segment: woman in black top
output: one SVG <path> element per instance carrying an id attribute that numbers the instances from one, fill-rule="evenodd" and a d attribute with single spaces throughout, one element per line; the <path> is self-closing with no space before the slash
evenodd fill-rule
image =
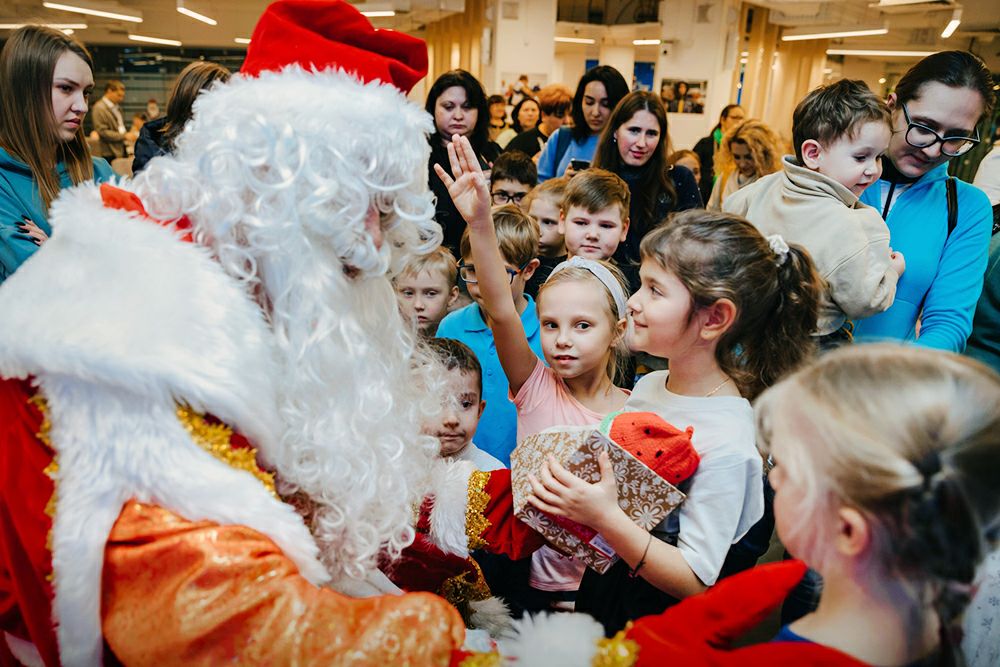
<path id="1" fill-rule="evenodd" d="M 429 184 L 436 197 L 436 219 L 443 231 L 443 246 L 447 247 L 456 257 L 460 257 L 460 240 L 466 224 L 454 205 L 444 185 L 434 172 L 433 164 L 439 164 L 451 175 L 450 163 L 447 153 L 447 145 L 454 135 L 466 136 L 479 157 L 482 168 L 486 171 L 501 152 L 500 146 L 489 140 L 489 126 L 490 120 L 486 94 L 480 82 L 470 73 L 464 70 L 457 69 L 442 74 L 434 83 L 429 92 L 425 107 L 426 111 L 434 117 L 435 131 L 430 137 L 431 153 L 429 167 Z"/>
<path id="2" fill-rule="evenodd" d="M 697 183 L 691 171 L 681 166 L 670 167 L 666 162 L 668 129 L 666 113 L 660 99 L 651 92 L 637 91 L 626 95 L 615 108 L 598 142 L 593 165 L 611 171 L 621 177 L 629 187 L 631 195 L 628 233 L 615 255 L 615 260 L 629 278 L 633 289 L 637 289 L 637 268 L 640 261 L 639 246 L 644 235 L 661 223 L 671 212 L 701 207 L 702 202 Z"/>

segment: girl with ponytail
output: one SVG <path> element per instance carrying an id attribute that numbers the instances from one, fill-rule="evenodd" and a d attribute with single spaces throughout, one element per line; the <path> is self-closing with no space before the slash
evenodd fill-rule
<path id="1" fill-rule="evenodd" d="M 640 289 L 628 300 L 630 348 L 670 360 L 670 370 L 650 373 L 638 381 L 624 409 L 654 412 L 678 427 L 694 426 L 692 442 L 701 459 L 684 504 L 649 534 L 640 528 L 618 507 L 615 477 L 606 456 L 600 460 L 602 479 L 594 484 L 585 483 L 554 462 L 533 484 L 532 503 L 541 510 L 583 523 L 598 531 L 622 559 L 603 576 L 587 570 L 578 594 L 576 610 L 590 612 L 613 634 L 632 618 L 660 612 L 678 599 L 703 591 L 717 581 L 730 550 L 764 514 L 763 465 L 756 447 L 751 401 L 776 380 L 811 357 L 822 282 L 806 252 L 777 238 L 765 239 L 747 220 L 728 214 L 693 210 L 680 213 L 647 235 L 641 243 Z"/>
<path id="2" fill-rule="evenodd" d="M 765 392 L 756 405 L 763 450 L 769 451 L 775 467 L 770 471 L 777 531 L 787 549 L 822 574 L 825 586 L 817 610 L 783 628 L 775 641 L 807 641 L 834 648 L 865 663 L 884 666 L 965 664 L 958 650 L 954 625 L 966 605 L 975 573 L 1000 525 L 1000 378 L 981 364 L 950 354 L 884 344 L 840 349 Z M 971 625 L 980 634 L 999 621 L 995 607 L 988 619 L 978 614 Z M 972 664 L 995 665 L 995 660 L 977 662 L 972 653 Z"/>

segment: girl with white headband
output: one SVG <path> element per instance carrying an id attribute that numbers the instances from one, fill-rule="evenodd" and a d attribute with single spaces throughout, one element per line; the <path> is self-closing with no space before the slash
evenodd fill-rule
<path id="1" fill-rule="evenodd" d="M 614 385 L 629 354 L 624 342 L 627 298 L 626 281 L 618 269 L 607 262 L 576 257 L 555 267 L 536 298 L 544 362 L 533 353 L 511 297 L 509 278 L 497 242 L 487 186 L 468 140 L 463 137 L 448 147 L 454 181 L 440 168 L 435 169 L 468 224 L 476 279 L 494 335 L 497 354 L 508 379 L 511 399 L 518 410 L 517 441 L 553 426 L 598 424 L 609 413 L 622 410 L 629 392 Z M 529 581 L 532 590 L 524 590 L 515 602 L 530 611 L 571 606 L 585 565 L 545 547 L 534 554 Z"/>
<path id="2" fill-rule="evenodd" d="M 752 566 L 767 547 L 771 526 L 765 521 L 761 548 L 734 547 L 765 514 L 763 462 L 755 447 L 754 419 L 750 401 L 787 372 L 810 357 L 822 283 L 808 254 L 798 246 L 788 246 L 780 237 L 764 238 L 747 220 L 727 214 L 693 210 L 676 214 L 664 225 L 649 233 L 641 243 L 640 289 L 628 300 L 631 348 L 669 360 L 669 371 L 656 371 L 639 379 L 624 409 L 654 412 L 678 428 L 693 426 L 692 444 L 701 458 L 684 503 L 650 533 L 633 523 L 617 505 L 618 495 L 611 462 L 602 456 L 602 480 L 589 485 L 552 461 L 533 486 L 532 504 L 545 511 L 570 518 L 597 530 L 622 559 L 602 576 L 587 570 L 577 596 L 577 610 L 593 614 L 611 635 L 632 619 L 661 611 L 679 599 L 701 592 L 727 574 Z"/>

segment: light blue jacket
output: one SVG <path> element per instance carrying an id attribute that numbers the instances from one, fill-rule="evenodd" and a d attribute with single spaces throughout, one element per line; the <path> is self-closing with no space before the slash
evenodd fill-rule
<path id="1" fill-rule="evenodd" d="M 538 182 L 540 183 L 551 178 L 562 176 L 573 159 L 592 161 L 596 151 L 599 135 L 591 134 L 582 142 L 571 139 L 565 152 L 557 165 L 555 161 L 560 132 L 571 132 L 570 128 L 560 128 L 546 143 L 539 157 L 538 166 Z"/>
<path id="2" fill-rule="evenodd" d="M 887 218 L 892 249 L 905 255 L 906 268 L 898 283 L 894 304 L 884 312 L 856 323 L 855 336 L 859 341 L 890 340 L 914 341 L 919 345 L 957 352 L 963 351 L 972 328 L 973 316 L 982 288 L 992 224 L 992 210 L 987 197 L 980 189 L 962 181 L 957 181 L 958 214 L 956 227 L 949 238 L 947 231 L 947 162 L 927 173 L 900 194 L 896 194 Z M 860 200 L 880 211 L 880 182 L 866 189 Z M 921 322 L 920 335 L 916 338 L 915 325 L 919 316 Z"/>
<path id="3" fill-rule="evenodd" d="M 31 170 L 27 165 L 0 148 L 0 284 L 39 248 L 31 238 L 20 230 L 17 224 L 30 220 L 49 236 L 52 232 L 42 199 Z M 94 166 L 94 180 L 101 183 L 108 180 L 114 175 L 108 163 L 103 158 L 92 158 Z M 61 188 L 72 187 L 72 182 L 64 164 L 58 163 L 57 168 Z"/>

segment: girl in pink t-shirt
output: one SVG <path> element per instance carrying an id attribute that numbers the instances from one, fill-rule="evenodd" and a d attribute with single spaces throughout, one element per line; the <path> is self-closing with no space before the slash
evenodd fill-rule
<path id="1" fill-rule="evenodd" d="M 626 282 L 620 271 L 608 262 L 577 257 L 556 267 L 538 293 L 536 301 L 545 363 L 532 352 L 511 295 L 512 269 L 506 267 L 498 246 L 490 205 L 490 192 L 468 140 L 460 138 L 448 146 L 454 180 L 436 165 L 436 172 L 446 185 L 456 206 L 467 222 L 475 272 L 473 285 L 478 290 L 494 336 L 498 356 L 509 382 L 510 392 L 518 412 L 518 441 L 551 426 L 598 424 L 605 415 L 622 409 L 629 392 L 614 385 L 629 354 L 624 341 L 626 310 Z M 533 557 L 531 584 L 537 589 L 550 592 L 576 591 L 585 566 L 545 548 Z M 520 212 L 514 207 L 503 207 L 507 215 Z M 525 216 L 526 226 L 535 223 Z M 570 597 L 555 595 L 553 599 Z"/>

